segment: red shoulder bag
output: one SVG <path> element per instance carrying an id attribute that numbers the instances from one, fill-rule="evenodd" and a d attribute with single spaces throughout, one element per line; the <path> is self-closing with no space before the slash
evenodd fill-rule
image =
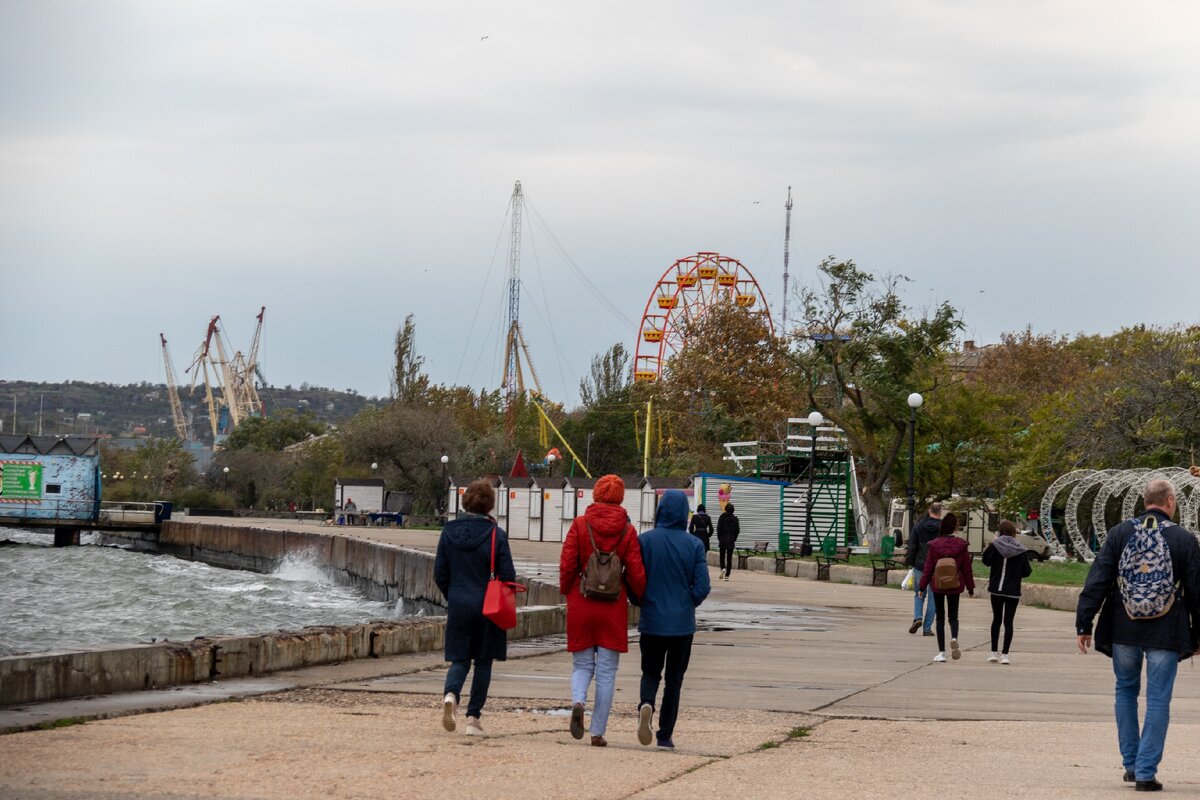
<path id="1" fill-rule="evenodd" d="M 485 617 L 502 630 L 508 630 L 516 627 L 516 594 L 526 592 L 527 588 L 519 583 L 500 580 L 496 578 L 495 559 L 496 526 L 492 529 L 490 575 L 485 594 L 482 612 Z"/>

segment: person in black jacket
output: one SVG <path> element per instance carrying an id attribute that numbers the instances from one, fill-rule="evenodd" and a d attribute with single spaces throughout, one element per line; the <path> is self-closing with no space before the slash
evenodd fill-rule
<path id="1" fill-rule="evenodd" d="M 991 651 L 987 661 L 1009 664 L 1009 651 L 1013 636 L 1013 625 L 1016 611 L 1020 601 L 1022 579 L 1031 575 L 1032 568 L 1029 562 L 1029 551 L 1016 537 L 1016 527 L 1012 522 L 1005 520 L 999 524 L 998 533 L 983 551 L 982 562 L 991 569 L 988 588 L 993 614 L 991 629 Z M 1004 630 L 1003 650 L 998 649 L 1000 627 L 1003 622 Z"/>
<path id="2" fill-rule="evenodd" d="M 706 512 L 705 504 L 699 504 L 691 519 L 688 529 L 690 533 L 700 539 L 704 546 L 706 552 L 711 549 L 711 539 L 713 532 L 713 525 L 710 517 Z"/>
<path id="3" fill-rule="evenodd" d="M 930 542 L 939 535 L 943 510 L 940 502 L 933 502 L 928 508 L 927 515 L 917 522 L 909 537 L 905 563 L 914 570 L 913 590 L 914 594 L 914 617 L 909 628 L 909 634 L 914 634 L 921 627 L 925 636 L 934 636 L 933 625 L 935 617 L 935 603 L 931 595 L 923 599 L 918 589 Z"/>
<path id="4" fill-rule="evenodd" d="M 727 503 L 717 522 L 717 535 L 719 547 L 719 570 L 724 569 L 724 575 L 718 575 L 719 579 L 729 580 L 732 567 L 734 548 L 740 531 L 739 520 L 734 514 L 734 507 L 733 503 Z"/>
<path id="5" fill-rule="evenodd" d="M 1085 655 L 1093 641 L 1093 619 L 1100 613 L 1094 632 L 1096 649 L 1111 657 L 1116 680 L 1115 709 L 1119 746 L 1125 770 L 1124 781 L 1135 782 L 1138 791 L 1157 791 L 1163 787 L 1155 778 L 1165 743 L 1173 685 L 1179 662 L 1200 653 L 1200 547 L 1192 533 L 1170 522 L 1178 507 L 1174 488 L 1168 481 L 1157 479 L 1149 481 L 1142 493 L 1146 510 L 1142 516 L 1122 523 L 1109 530 L 1103 547 L 1093 562 L 1077 605 L 1077 645 Z M 1135 528 L 1154 516 L 1169 553 L 1175 589 L 1174 600 L 1164 615 L 1151 619 L 1133 619 L 1127 613 L 1118 584 L 1122 551 L 1135 535 Z M 1139 728 L 1138 698 L 1144 661 L 1146 676 L 1146 710 L 1144 724 Z"/>
<path id="6" fill-rule="evenodd" d="M 446 675 L 443 703 L 443 725 L 447 731 L 454 731 L 461 692 L 473 659 L 474 670 L 467 712 L 465 734 L 483 735 L 479 717 L 488 695 L 493 660 L 506 660 L 507 633 L 481 614 L 487 585 L 491 574 L 493 538 L 495 550 L 495 574 L 502 581 L 516 581 L 516 575 L 506 534 L 489 515 L 495 501 L 495 493 L 489 481 L 479 479 L 468 486 L 462 497 L 463 513 L 444 527 L 438 542 L 434 568 L 435 582 L 447 600 L 447 620 L 445 630 L 445 660 L 452 663 Z"/>

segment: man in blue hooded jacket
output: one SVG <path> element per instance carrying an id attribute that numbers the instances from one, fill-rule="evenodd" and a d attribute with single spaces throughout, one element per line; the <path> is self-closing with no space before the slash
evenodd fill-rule
<path id="1" fill-rule="evenodd" d="M 656 514 L 656 526 L 639 537 L 646 577 L 646 589 L 640 601 L 641 613 L 639 624 L 642 675 L 640 693 L 638 738 L 641 744 L 649 746 L 651 739 L 651 719 L 665 665 L 665 682 L 656 738 L 658 747 L 673 748 L 673 730 L 676 722 L 683 678 L 689 663 L 692 641 L 696 629 L 695 610 L 709 594 L 711 588 L 704 546 L 701 541 L 687 532 L 688 500 L 681 490 L 667 490 L 661 498 Z"/>

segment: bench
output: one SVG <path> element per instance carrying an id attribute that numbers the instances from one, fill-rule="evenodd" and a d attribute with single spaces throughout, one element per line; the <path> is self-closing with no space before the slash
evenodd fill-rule
<path id="1" fill-rule="evenodd" d="M 734 550 L 738 560 L 737 564 L 738 568 L 744 570 L 747 566 L 747 558 L 753 555 L 763 555 L 767 552 L 768 542 L 764 541 L 755 541 L 752 548 L 741 548 Z"/>
<path id="2" fill-rule="evenodd" d="M 851 551 L 851 547 L 840 547 L 835 550 L 833 555 L 828 555 L 823 552 L 816 555 L 815 560 L 817 564 L 817 580 L 822 580 L 826 581 L 830 580 L 829 570 L 832 565 L 836 563 L 848 564 Z"/>
<path id="3" fill-rule="evenodd" d="M 792 548 L 785 551 L 775 553 L 775 574 L 782 574 L 784 565 L 786 561 L 801 557 L 802 553 L 800 548 Z"/>
<path id="4" fill-rule="evenodd" d="M 871 559 L 872 571 L 872 586 L 882 586 L 887 584 L 887 574 L 889 570 L 903 569 L 907 568 L 904 562 L 893 558 L 888 558 L 876 557 Z"/>

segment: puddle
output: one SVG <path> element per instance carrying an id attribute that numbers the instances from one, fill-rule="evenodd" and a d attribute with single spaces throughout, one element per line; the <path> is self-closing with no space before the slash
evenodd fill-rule
<path id="1" fill-rule="evenodd" d="M 828 608 L 811 606 L 790 606 L 740 603 L 718 603 L 704 603 L 697 611 L 697 630 L 709 632 L 729 632 L 743 630 L 804 631 L 813 632 L 826 632 L 840 625 L 842 613 Z"/>

